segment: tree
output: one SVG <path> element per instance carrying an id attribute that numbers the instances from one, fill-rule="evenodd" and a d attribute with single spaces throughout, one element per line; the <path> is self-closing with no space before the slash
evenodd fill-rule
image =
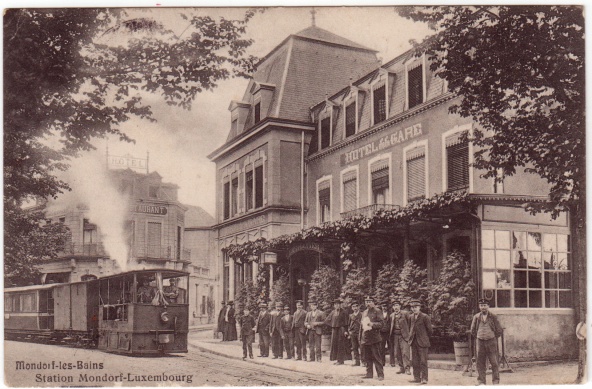
<path id="1" fill-rule="evenodd" d="M 277 302 L 282 303 L 282 310 L 285 305 L 290 305 L 290 289 L 289 280 L 287 276 L 283 275 L 276 279 L 272 285 L 273 295 L 273 300 L 270 305 L 274 308 Z"/>
<path id="2" fill-rule="evenodd" d="M 237 317 L 243 317 L 243 310 L 245 307 L 249 309 L 252 316 L 254 317 L 258 317 L 259 311 L 259 302 L 258 300 L 259 294 L 257 285 L 251 281 L 244 281 L 238 288 L 235 299 L 236 313 Z"/>
<path id="3" fill-rule="evenodd" d="M 311 277 L 309 293 L 308 297 L 310 301 L 316 301 L 319 308 L 327 313 L 329 313 L 332 309 L 334 300 L 339 297 L 341 288 L 340 279 L 338 271 L 331 267 L 323 264 L 319 269 L 314 271 Z"/>
<path id="4" fill-rule="evenodd" d="M 356 302 L 361 305 L 363 302 L 366 296 L 371 295 L 371 280 L 370 273 L 366 267 L 354 267 L 348 272 L 344 283 L 341 290 L 341 297 L 343 298 L 345 306 L 351 306 L 352 303 Z"/>
<path id="5" fill-rule="evenodd" d="M 125 9 L 60 8 L 56 9 L 8 9 L 4 15 L 4 204 L 6 225 L 4 238 L 6 261 L 15 264 L 21 262 L 21 272 L 34 274 L 34 266 L 49 256 L 19 239 L 22 230 L 43 240 L 35 245 L 50 246 L 55 239 L 51 229 L 42 232 L 39 226 L 35 227 L 35 216 L 22 210 L 22 203 L 30 199 L 55 197 L 69 187 L 55 176 L 56 171 L 67 169 L 68 159 L 80 152 L 93 149 L 91 140 L 113 134 L 125 141 L 132 141 L 120 129 L 121 124 L 133 117 L 153 120 L 150 106 L 143 104 L 142 95 L 153 94 L 161 96 L 167 103 L 189 109 L 197 93 L 217 87 L 216 82 L 232 76 L 244 76 L 252 70 L 254 58 L 245 54 L 252 41 L 242 38 L 255 11 L 248 10 L 240 21 L 221 18 L 217 21 L 207 16 L 183 15 L 188 27 L 181 38 L 149 18 L 129 19 Z M 100 41 L 106 35 L 120 35 L 124 32 L 134 33 L 124 45 L 115 47 Z M 18 242 L 26 246 L 13 247 Z"/>
<path id="6" fill-rule="evenodd" d="M 580 322 L 586 319 L 586 250 L 585 219 L 586 210 L 585 155 L 585 72 L 584 19 L 582 6 L 437 6 L 432 7 L 407 7 L 397 10 L 402 15 L 417 21 L 427 22 L 437 33 L 417 46 L 418 53 L 425 52 L 432 62 L 431 69 L 448 82 L 448 89 L 459 96 L 459 103 L 451 107 L 451 112 L 472 118 L 481 127 L 474 132 L 472 140 L 478 149 L 475 155 L 475 167 L 486 170 L 484 176 L 499 179 L 514 174 L 518 168 L 539 175 L 550 184 L 549 203 L 529 205 L 530 212 L 549 211 L 555 216 L 561 211 L 569 210 L 574 228 L 573 251 L 578 279 L 578 300 L 576 306 Z M 583 379 L 586 362 L 586 341 L 580 341 L 580 362 L 577 381 Z"/>
<path id="7" fill-rule="evenodd" d="M 395 296 L 401 303 L 403 307 L 408 306 L 413 299 L 418 299 L 423 307 L 428 308 L 427 303 L 428 292 L 427 279 L 427 269 L 423 269 L 412 260 L 407 258 L 399 273 L 398 281 L 395 288 Z"/>
<path id="8" fill-rule="evenodd" d="M 396 295 L 396 289 L 401 271 L 401 267 L 396 265 L 392 262 L 388 262 L 379 269 L 375 283 L 374 292 L 374 297 L 379 305 L 383 302 L 390 302 Z"/>
<path id="9" fill-rule="evenodd" d="M 475 285 L 471 271 L 471 265 L 466 256 L 461 252 L 456 250 L 446 256 L 442 263 L 442 267 L 439 275 L 437 279 L 429 285 L 428 302 L 434 323 L 444 328 L 446 332 L 455 341 L 468 341 L 467 331 L 470 329 L 472 308 L 475 304 L 474 300 L 475 296 Z"/>

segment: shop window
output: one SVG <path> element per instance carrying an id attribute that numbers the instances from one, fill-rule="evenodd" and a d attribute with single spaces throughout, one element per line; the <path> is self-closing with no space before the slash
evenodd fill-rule
<path id="1" fill-rule="evenodd" d="M 345 212 L 353 210 L 357 208 L 357 175 L 356 171 L 350 171 L 343 175 L 343 211 Z"/>
<path id="2" fill-rule="evenodd" d="M 223 195 L 225 197 L 223 198 L 224 204 L 224 213 L 223 215 L 224 219 L 228 219 L 230 216 L 230 184 L 231 183 L 228 182 L 224 183 Z"/>
<path id="3" fill-rule="evenodd" d="M 263 206 L 263 188 L 264 190 L 263 181 L 263 167 L 262 165 L 255 167 L 255 208 L 258 208 Z"/>
<path id="4" fill-rule="evenodd" d="M 345 110 L 345 136 L 348 137 L 354 135 L 356 132 L 356 106 L 355 102 L 348 105 Z"/>
<path id="5" fill-rule="evenodd" d="M 253 193 L 254 188 L 253 183 L 253 171 L 251 170 L 252 171 L 247 171 L 245 175 L 245 203 L 246 201 L 245 207 L 247 211 L 253 208 Z"/>
<path id="6" fill-rule="evenodd" d="M 331 120 L 328 116 L 328 118 L 322 119 L 320 124 L 321 130 L 321 149 L 323 149 L 329 147 L 331 142 Z"/>
<path id="7" fill-rule="evenodd" d="M 425 147 L 422 146 L 414 149 L 407 152 L 406 156 L 407 172 L 407 201 L 414 201 L 425 197 L 426 190 Z"/>
<path id="8" fill-rule="evenodd" d="M 231 216 L 233 216 L 237 214 L 238 210 L 238 177 L 236 177 L 232 179 L 231 186 Z"/>
<path id="9" fill-rule="evenodd" d="M 383 85 L 373 90 L 373 106 L 374 104 L 373 110 L 374 124 L 376 124 L 386 120 L 386 87 L 387 86 Z"/>
<path id="10" fill-rule="evenodd" d="M 565 234 L 504 230 L 482 230 L 482 260 L 484 297 L 491 299 L 491 306 L 502 307 L 527 308 L 572 308 L 572 291 L 570 257 L 569 236 Z"/>
<path id="11" fill-rule="evenodd" d="M 256 104 L 255 103 L 254 112 L 254 122 L 257 123 L 261 120 L 261 104 L 260 102 Z"/>
<path id="12" fill-rule="evenodd" d="M 372 204 L 387 204 L 389 197 L 389 169 L 387 160 L 383 160 L 376 163 L 371 167 L 371 178 Z"/>
<path id="13" fill-rule="evenodd" d="M 451 136 L 446 139 L 447 188 L 449 190 L 457 190 L 469 188 L 469 146 L 468 141 L 466 138 L 466 132 L 460 132 Z"/>
<path id="14" fill-rule="evenodd" d="M 408 109 L 412 108 L 424 102 L 423 89 L 423 69 L 422 65 L 420 65 L 408 71 Z"/>
<path id="15" fill-rule="evenodd" d="M 319 222 L 323 223 L 331 220 L 331 201 L 330 199 L 331 195 L 330 185 L 330 181 L 326 180 L 318 185 L 318 195 L 319 217 Z"/>

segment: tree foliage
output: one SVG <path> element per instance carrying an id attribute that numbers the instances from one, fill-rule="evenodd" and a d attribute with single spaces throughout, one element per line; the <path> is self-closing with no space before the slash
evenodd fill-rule
<path id="1" fill-rule="evenodd" d="M 344 283 L 341 288 L 341 292 L 340 296 L 344 301 L 345 306 L 350 306 L 354 302 L 363 305 L 365 297 L 371 295 L 371 278 L 370 273 L 366 267 L 354 267 L 348 272 Z"/>
<path id="2" fill-rule="evenodd" d="M 452 337 L 454 341 L 465 341 L 468 339 L 467 332 L 470 329 L 472 308 L 475 304 L 475 293 L 476 287 L 471 272 L 471 263 L 461 251 L 453 251 L 444 258 L 439 276 L 436 280 L 429 285 L 428 304 L 435 324 L 443 327 L 448 335 Z"/>
<path id="3" fill-rule="evenodd" d="M 427 303 L 428 294 L 427 273 L 427 269 L 423 269 L 412 260 L 410 259 L 405 261 L 403 266 L 400 271 L 398 281 L 395 288 L 395 298 L 400 301 L 403 307 L 408 306 L 413 299 L 416 299 L 420 301 L 422 308 L 428 308 Z"/>
<path id="4" fill-rule="evenodd" d="M 93 149 L 91 140 L 113 134 L 124 141 L 132 141 L 121 129 L 121 124 L 134 117 L 153 120 L 150 106 L 144 103 L 142 97 L 148 94 L 161 96 L 168 104 L 189 108 L 197 93 L 216 87 L 218 81 L 234 76 L 244 76 L 252 70 L 254 58 L 245 53 L 252 41 L 243 37 L 248 22 L 254 14 L 253 10 L 246 11 L 243 18 L 236 20 L 222 18 L 215 20 L 207 16 L 184 15 L 188 31 L 180 37 L 150 18 L 129 19 L 124 9 L 61 8 L 57 9 L 8 9 L 4 14 L 4 200 L 6 225 L 12 228 L 5 228 L 5 253 L 8 264 L 22 262 L 22 271 L 34 271 L 31 266 L 48 257 L 15 235 L 24 230 L 40 239 L 35 245 L 51 245 L 56 238 L 51 232 L 34 226 L 35 217 L 21 210 L 23 202 L 30 199 L 55 197 L 69 186 L 55 176 L 56 171 L 67 169 L 68 159 L 81 151 Z M 138 35 L 131 34 L 123 45 L 110 45 L 108 37 L 119 36 L 124 32 L 133 33 L 144 32 Z M 13 247 L 18 242 L 26 246 Z"/>
<path id="5" fill-rule="evenodd" d="M 251 281 L 246 281 L 241 283 L 237 291 L 235 298 L 236 316 L 241 318 L 243 315 L 243 310 L 246 306 L 249 309 L 252 316 L 257 317 L 259 312 L 259 295 L 258 286 Z"/>
<path id="6" fill-rule="evenodd" d="M 275 307 L 277 302 L 280 302 L 282 305 L 282 310 L 285 305 L 290 305 L 290 290 L 289 279 L 286 275 L 282 275 L 277 279 L 274 282 L 272 286 L 273 294 L 273 300 L 270 306 Z"/>
<path id="7" fill-rule="evenodd" d="M 451 112 L 471 118 L 480 125 L 474 132 L 473 142 L 479 148 L 475 155 L 475 165 L 487 171 L 484 177 L 495 177 L 500 170 L 506 176 L 513 175 L 518 168 L 537 174 L 550 183 L 551 207 L 556 213 L 583 196 L 581 192 L 584 179 L 585 159 L 585 111 L 584 98 L 585 78 L 584 25 L 583 8 L 578 6 L 436 6 L 432 7 L 406 7 L 399 10 L 400 14 L 417 21 L 427 22 L 437 33 L 423 41 L 417 52 L 424 52 L 430 57 L 432 70 L 447 81 L 449 90 L 460 96 L 460 102 L 451 107 Z"/>
<path id="8" fill-rule="evenodd" d="M 309 296 L 308 294 L 309 301 L 316 301 L 320 309 L 328 313 L 332 310 L 334 300 L 339 297 L 341 289 L 341 285 L 338 271 L 329 266 L 323 265 L 319 269 L 314 271 L 311 277 L 310 283 Z"/>
<path id="9" fill-rule="evenodd" d="M 378 271 L 375 283 L 374 292 L 374 297 L 379 305 L 380 303 L 386 302 L 390 305 L 390 301 L 397 296 L 396 288 L 398 284 L 401 271 L 401 267 L 392 262 L 387 262 Z"/>

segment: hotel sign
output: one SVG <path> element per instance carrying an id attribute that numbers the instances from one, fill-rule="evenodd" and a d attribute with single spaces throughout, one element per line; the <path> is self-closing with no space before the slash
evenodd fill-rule
<path id="1" fill-rule="evenodd" d="M 341 166 L 347 165 L 354 162 L 396 145 L 404 143 L 427 133 L 422 128 L 421 122 L 407 128 L 398 130 L 383 136 L 379 139 L 342 154 L 340 159 L 341 161 Z"/>
<path id="2" fill-rule="evenodd" d="M 118 156 L 108 155 L 108 164 L 109 168 L 116 169 L 126 169 L 128 168 L 133 169 L 137 169 L 148 170 L 148 159 L 135 158 L 129 154 L 122 156 Z"/>
<path id="3" fill-rule="evenodd" d="M 141 204 L 137 204 L 135 207 L 135 212 L 139 213 L 143 213 L 157 215 L 166 215 L 167 213 L 167 208 L 164 206 L 158 206 Z"/>

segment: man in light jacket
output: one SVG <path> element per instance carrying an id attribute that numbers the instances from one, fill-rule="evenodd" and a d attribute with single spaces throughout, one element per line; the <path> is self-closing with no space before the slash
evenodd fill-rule
<path id="1" fill-rule="evenodd" d="M 503 330 L 496 315 L 489 311 L 489 301 L 480 298 L 479 303 L 480 312 L 474 315 L 471 326 L 471 334 L 476 340 L 476 353 L 478 377 L 478 384 L 486 384 L 486 360 L 489 360 L 492 368 L 492 381 L 494 385 L 500 382 L 499 372 L 498 349 L 498 339 L 502 334 Z"/>

